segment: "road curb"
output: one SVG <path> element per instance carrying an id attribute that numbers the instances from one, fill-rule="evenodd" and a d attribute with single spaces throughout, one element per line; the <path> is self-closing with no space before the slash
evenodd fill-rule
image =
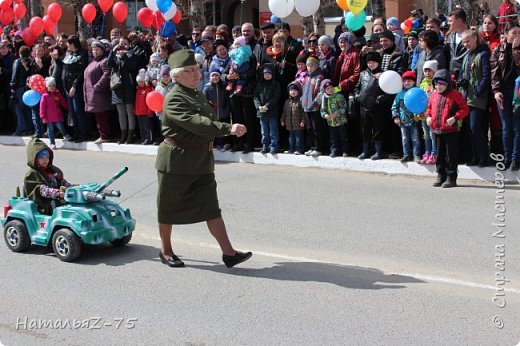
<path id="1" fill-rule="evenodd" d="M 422 165 L 411 162 L 402 163 L 398 160 L 360 160 L 356 158 L 344 158 L 340 157 L 332 158 L 327 156 L 309 157 L 303 155 L 281 154 L 262 154 L 258 152 L 243 154 L 239 152 L 222 152 L 214 150 L 215 161 L 228 162 L 281 165 L 299 167 L 308 167 L 382 173 L 435 177 L 435 165 Z M 157 146 L 147 145 L 119 145 L 115 143 L 105 143 L 98 145 L 91 142 L 75 143 L 56 139 L 56 145 L 58 149 L 123 153 L 155 156 L 157 152 Z M 464 179 L 488 181 L 494 181 L 498 178 L 502 179 L 496 167 L 488 167 L 482 168 L 459 165 L 458 179 Z M 0 145 L 25 146 L 30 141 L 30 137 L 0 136 Z M 512 183 L 520 183 L 520 173 L 508 171 L 500 172 L 504 178 Z M 41 139 L 48 144 L 48 139 Z"/>

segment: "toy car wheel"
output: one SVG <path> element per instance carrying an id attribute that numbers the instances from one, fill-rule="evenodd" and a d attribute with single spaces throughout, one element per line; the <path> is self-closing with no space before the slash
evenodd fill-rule
<path id="1" fill-rule="evenodd" d="M 111 241 L 112 246 L 117 247 L 123 246 L 127 244 L 131 239 L 132 238 L 132 234 L 128 234 L 130 235 L 124 236 L 125 237 L 118 239 L 113 240 L 115 241 Z"/>
<path id="2" fill-rule="evenodd" d="M 7 222 L 4 228 L 4 239 L 8 248 L 15 252 L 21 252 L 26 251 L 30 247 L 31 243 L 30 237 L 28 233 L 25 224 L 21 221 L 17 220 L 14 220 Z"/>
<path id="3" fill-rule="evenodd" d="M 80 238 L 71 230 L 67 228 L 63 228 L 56 231 L 53 236 L 52 240 L 52 244 L 54 252 L 59 259 L 66 262 L 70 262 L 75 260 L 80 254 L 82 245 Z"/>

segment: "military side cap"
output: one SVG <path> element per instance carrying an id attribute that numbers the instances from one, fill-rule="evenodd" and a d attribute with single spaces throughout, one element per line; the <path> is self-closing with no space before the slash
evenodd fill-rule
<path id="1" fill-rule="evenodd" d="M 194 52 L 190 50 L 180 50 L 171 54 L 168 59 L 168 64 L 172 69 L 190 66 L 197 65 Z"/>

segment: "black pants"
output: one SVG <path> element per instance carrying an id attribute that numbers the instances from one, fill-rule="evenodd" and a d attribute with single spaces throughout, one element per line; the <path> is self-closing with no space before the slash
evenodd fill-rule
<path id="1" fill-rule="evenodd" d="M 239 95 L 236 95 L 231 98 L 232 116 L 233 123 L 240 123 L 245 125 L 247 129 L 247 134 L 241 137 L 235 138 L 234 144 L 237 146 L 242 146 L 246 143 L 253 150 L 255 146 L 260 144 L 260 130 L 259 121 L 256 115 L 256 111 L 252 97 L 248 97 Z"/>
<path id="2" fill-rule="evenodd" d="M 363 140 L 369 141 L 373 140 L 374 142 L 383 141 L 383 135 L 384 121 L 382 112 L 378 108 L 371 110 L 366 109 L 361 106 L 361 127 Z"/>
<path id="3" fill-rule="evenodd" d="M 342 125 L 335 127 L 329 127 L 330 137 L 330 149 L 331 153 L 333 153 L 337 155 L 342 154 L 348 154 L 348 127 L 346 123 Z"/>
<path id="4" fill-rule="evenodd" d="M 141 116 L 137 116 L 138 121 L 139 123 L 140 137 L 142 141 L 152 141 L 152 134 L 151 130 L 152 122 L 152 117 L 149 117 L 145 115 Z"/>
<path id="5" fill-rule="evenodd" d="M 307 122 L 308 126 L 306 127 L 307 133 L 306 143 L 306 147 L 313 150 L 316 150 L 322 153 L 327 153 L 329 150 L 329 137 L 328 126 L 326 120 L 322 118 L 319 110 L 314 112 L 305 112 L 307 118 Z"/>
<path id="6" fill-rule="evenodd" d="M 448 177 L 449 178 L 455 180 L 457 179 L 458 157 L 458 150 L 459 132 L 443 134 L 434 134 L 436 140 L 437 152 L 437 158 L 436 163 L 437 173 L 444 178 Z"/>

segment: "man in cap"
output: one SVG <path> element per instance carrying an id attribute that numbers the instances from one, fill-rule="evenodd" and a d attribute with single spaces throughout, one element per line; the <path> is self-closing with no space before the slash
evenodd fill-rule
<path id="1" fill-rule="evenodd" d="M 234 249 L 229 239 L 219 206 L 214 172 L 213 141 L 215 137 L 231 135 L 242 136 L 247 132 L 245 126 L 239 123 L 231 124 L 219 122 L 204 95 L 197 90 L 201 76 L 193 51 L 181 50 L 170 55 L 168 63 L 172 69 L 171 75 L 176 82 L 173 91 L 167 94 L 164 101 L 164 110 L 162 122 L 162 130 L 165 140 L 159 145 L 155 167 L 158 172 L 158 194 L 157 198 L 159 230 L 161 241 L 161 250 L 159 256 L 162 263 L 171 267 L 183 267 L 184 263 L 172 250 L 171 239 L 172 224 L 190 224 L 205 221 L 209 230 L 218 242 L 223 254 L 222 259 L 228 269 L 252 257 L 252 252 L 239 252 Z"/>

